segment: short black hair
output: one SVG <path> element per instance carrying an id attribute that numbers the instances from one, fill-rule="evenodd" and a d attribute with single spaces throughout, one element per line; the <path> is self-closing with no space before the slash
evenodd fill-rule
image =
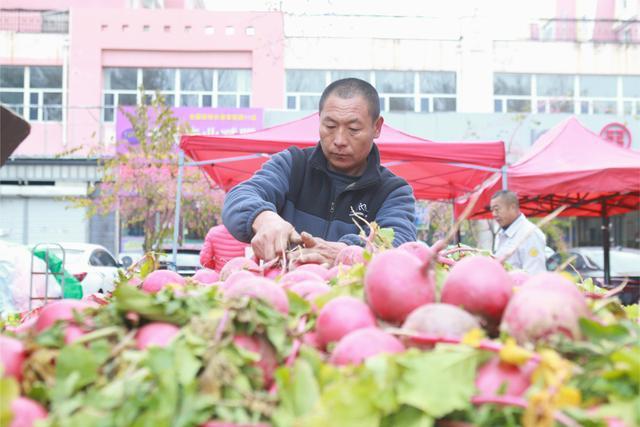
<path id="1" fill-rule="evenodd" d="M 502 198 L 510 205 L 515 205 L 519 210 L 519 202 L 517 194 L 515 192 L 507 190 L 502 190 L 498 191 L 492 195 L 491 199 Z"/>
<path id="2" fill-rule="evenodd" d="M 377 90 L 369 83 L 360 79 L 351 77 L 334 81 L 325 88 L 319 100 L 319 112 L 322 112 L 326 100 L 329 96 L 334 94 L 343 99 L 347 99 L 356 96 L 362 96 L 366 101 L 368 105 L 368 110 L 371 117 L 374 122 L 380 117 L 380 102 Z"/>

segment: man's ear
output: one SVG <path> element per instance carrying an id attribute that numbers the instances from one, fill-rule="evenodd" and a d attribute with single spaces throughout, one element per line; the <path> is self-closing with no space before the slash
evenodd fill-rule
<path id="1" fill-rule="evenodd" d="M 378 138 L 380 135 L 382 126 L 384 122 L 384 120 L 382 116 L 379 116 L 377 120 L 375 121 L 374 126 L 375 131 L 374 134 L 374 138 Z"/>

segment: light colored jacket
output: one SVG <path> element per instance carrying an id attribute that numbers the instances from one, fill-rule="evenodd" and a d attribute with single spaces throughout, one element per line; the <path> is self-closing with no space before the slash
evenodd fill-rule
<path id="1" fill-rule="evenodd" d="M 530 274 L 534 274 L 547 271 L 546 266 L 545 250 L 546 244 L 546 237 L 542 231 L 521 213 L 517 219 L 506 229 L 501 229 L 498 234 L 495 256 L 500 257 L 511 251 L 517 246 L 516 250 L 506 261 L 515 268 L 521 269 Z"/>

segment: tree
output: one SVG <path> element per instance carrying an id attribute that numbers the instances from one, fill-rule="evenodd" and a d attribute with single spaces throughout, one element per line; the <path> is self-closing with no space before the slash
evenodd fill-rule
<path id="1" fill-rule="evenodd" d="M 179 123 L 159 93 L 149 104 L 138 105 L 133 113 L 125 113 L 132 125 L 133 133 L 139 144 L 121 144 L 114 156 L 101 159 L 102 180 L 99 186 L 91 188 L 88 197 L 72 198 L 73 205 L 86 208 L 87 216 L 102 215 L 118 210 L 123 226 L 141 224 L 144 231 L 143 251 L 156 251 L 173 236 L 176 190 L 178 171 L 178 150 L 176 144 L 179 136 L 189 130 L 188 125 Z M 197 235 L 204 236 L 210 227 L 218 221 L 223 195 L 222 191 L 213 187 L 210 180 L 199 168 L 184 167 L 181 212 L 181 228 L 186 227 Z M 146 99 L 143 92 L 141 99 Z"/>

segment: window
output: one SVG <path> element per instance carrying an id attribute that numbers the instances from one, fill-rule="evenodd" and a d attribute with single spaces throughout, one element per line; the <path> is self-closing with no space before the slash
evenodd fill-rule
<path id="1" fill-rule="evenodd" d="M 536 75 L 536 88 L 537 110 L 540 113 L 574 113 L 574 88 L 575 76 L 565 75 L 559 75 L 545 74 L 543 75 Z"/>
<path id="2" fill-rule="evenodd" d="M 494 112 L 532 112 L 532 76 L 527 74 L 494 73 Z"/>
<path id="3" fill-rule="evenodd" d="M 20 66 L 1 66 L 0 71 L 0 102 L 7 106 L 19 114 L 26 117 L 31 121 L 62 121 L 62 67 L 48 66 L 41 67 L 37 66 L 24 67 Z"/>
<path id="4" fill-rule="evenodd" d="M 285 98 L 286 108 L 290 110 L 317 110 L 320 97 L 327 84 L 337 80 L 350 77 L 358 78 L 369 82 L 377 88 L 380 98 L 380 111 L 400 111 L 423 112 L 456 111 L 456 72 L 416 71 L 395 71 L 336 70 L 332 71 L 314 70 L 286 70 L 286 89 Z"/>
<path id="5" fill-rule="evenodd" d="M 103 250 L 97 249 L 92 253 L 90 257 L 89 262 L 92 266 L 105 267 L 117 267 L 117 263 L 110 254 Z"/>
<path id="6" fill-rule="evenodd" d="M 251 102 L 251 70 L 241 69 L 223 69 L 219 70 L 209 69 L 113 68 L 104 68 L 103 121 L 114 121 L 117 107 L 122 106 L 136 105 L 139 101 L 150 102 L 158 91 L 163 95 L 167 104 L 172 106 L 207 107 L 249 107 Z M 142 86 L 148 93 L 143 101 L 139 99 L 138 88 Z"/>

